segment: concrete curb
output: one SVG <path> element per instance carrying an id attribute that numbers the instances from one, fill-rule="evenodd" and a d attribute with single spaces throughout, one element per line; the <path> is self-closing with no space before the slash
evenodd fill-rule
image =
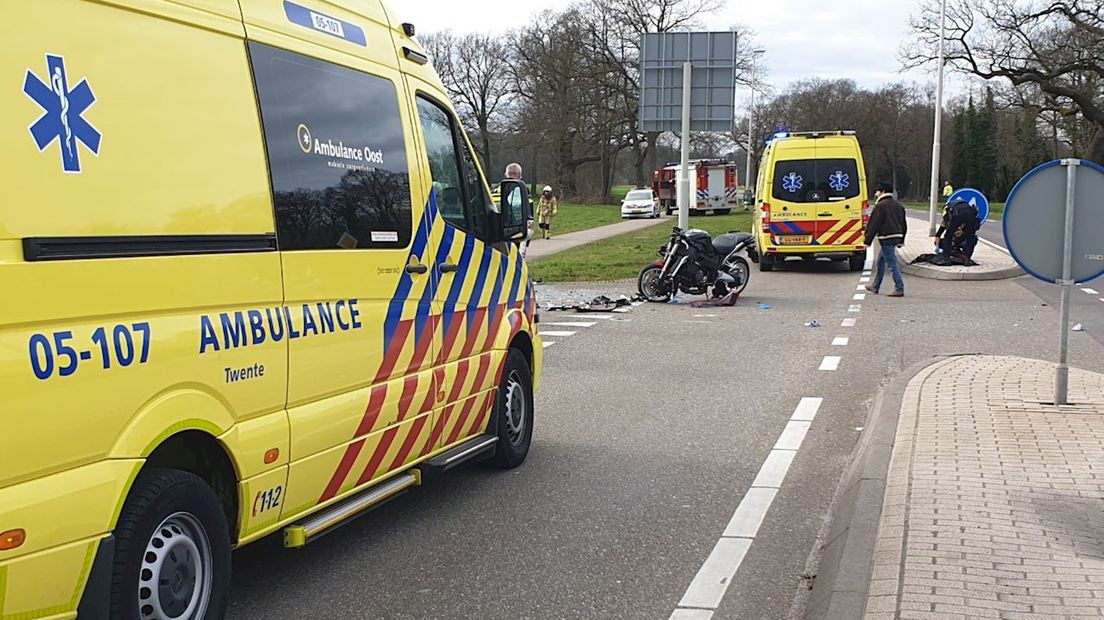
<path id="1" fill-rule="evenodd" d="M 917 363 L 896 377 L 878 393 L 868 415 L 866 429 L 841 480 L 829 512 L 829 519 L 819 538 L 819 557 L 809 563 L 816 566 L 816 576 L 803 616 L 809 620 L 862 618 L 867 600 L 888 472 L 905 390 L 914 378 L 929 368 L 954 356 L 944 355 Z"/>
<path id="2" fill-rule="evenodd" d="M 1025 274 L 1024 270 L 1018 266 L 1008 267 L 993 270 L 963 271 L 954 272 L 941 270 L 937 267 L 918 264 L 902 264 L 901 269 L 903 273 L 915 276 L 938 280 L 970 280 L 974 281 L 1007 279 L 1020 276 Z"/>

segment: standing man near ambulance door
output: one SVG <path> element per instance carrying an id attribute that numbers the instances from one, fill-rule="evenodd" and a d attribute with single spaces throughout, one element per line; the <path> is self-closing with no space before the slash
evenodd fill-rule
<path id="1" fill-rule="evenodd" d="M 896 250 L 903 245 L 907 231 L 905 208 L 893 198 L 894 189 L 891 184 L 883 182 L 877 185 L 875 193 L 876 202 L 867 225 L 865 241 L 868 247 L 876 238 L 880 245 L 875 276 L 871 284 L 866 285 L 866 290 L 877 295 L 888 267 L 896 288 L 886 296 L 893 297 L 904 297 L 904 285 Z"/>

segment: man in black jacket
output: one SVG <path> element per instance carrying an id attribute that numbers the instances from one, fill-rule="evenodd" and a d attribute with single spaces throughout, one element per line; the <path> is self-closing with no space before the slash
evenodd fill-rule
<path id="1" fill-rule="evenodd" d="M 872 283 L 866 286 L 867 291 L 877 294 L 888 267 L 895 285 L 895 290 L 886 296 L 893 297 L 904 297 L 904 284 L 900 269 L 896 249 L 903 246 L 907 229 L 907 224 L 904 206 L 893 198 L 894 187 L 890 184 L 884 182 L 877 185 L 875 193 L 876 203 L 868 222 L 865 239 L 866 245 L 870 246 L 875 238 L 880 242 L 880 248 L 875 276 Z"/>

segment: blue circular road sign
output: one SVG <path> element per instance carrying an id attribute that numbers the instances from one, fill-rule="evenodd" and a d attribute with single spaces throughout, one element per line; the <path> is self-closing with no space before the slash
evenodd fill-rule
<path id="1" fill-rule="evenodd" d="M 963 188 L 954 192 L 947 200 L 947 204 L 951 204 L 959 200 L 962 200 L 976 207 L 979 217 L 982 226 L 986 222 L 990 209 L 988 200 L 980 191 L 970 188 Z"/>

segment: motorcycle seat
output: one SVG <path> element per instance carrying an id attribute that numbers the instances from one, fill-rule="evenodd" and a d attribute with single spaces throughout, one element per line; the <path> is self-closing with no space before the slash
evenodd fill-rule
<path id="1" fill-rule="evenodd" d="M 712 242 L 714 249 L 723 256 L 726 256 L 734 250 L 740 242 L 742 242 L 749 233 L 738 232 L 736 233 L 729 233 L 716 237 Z"/>

